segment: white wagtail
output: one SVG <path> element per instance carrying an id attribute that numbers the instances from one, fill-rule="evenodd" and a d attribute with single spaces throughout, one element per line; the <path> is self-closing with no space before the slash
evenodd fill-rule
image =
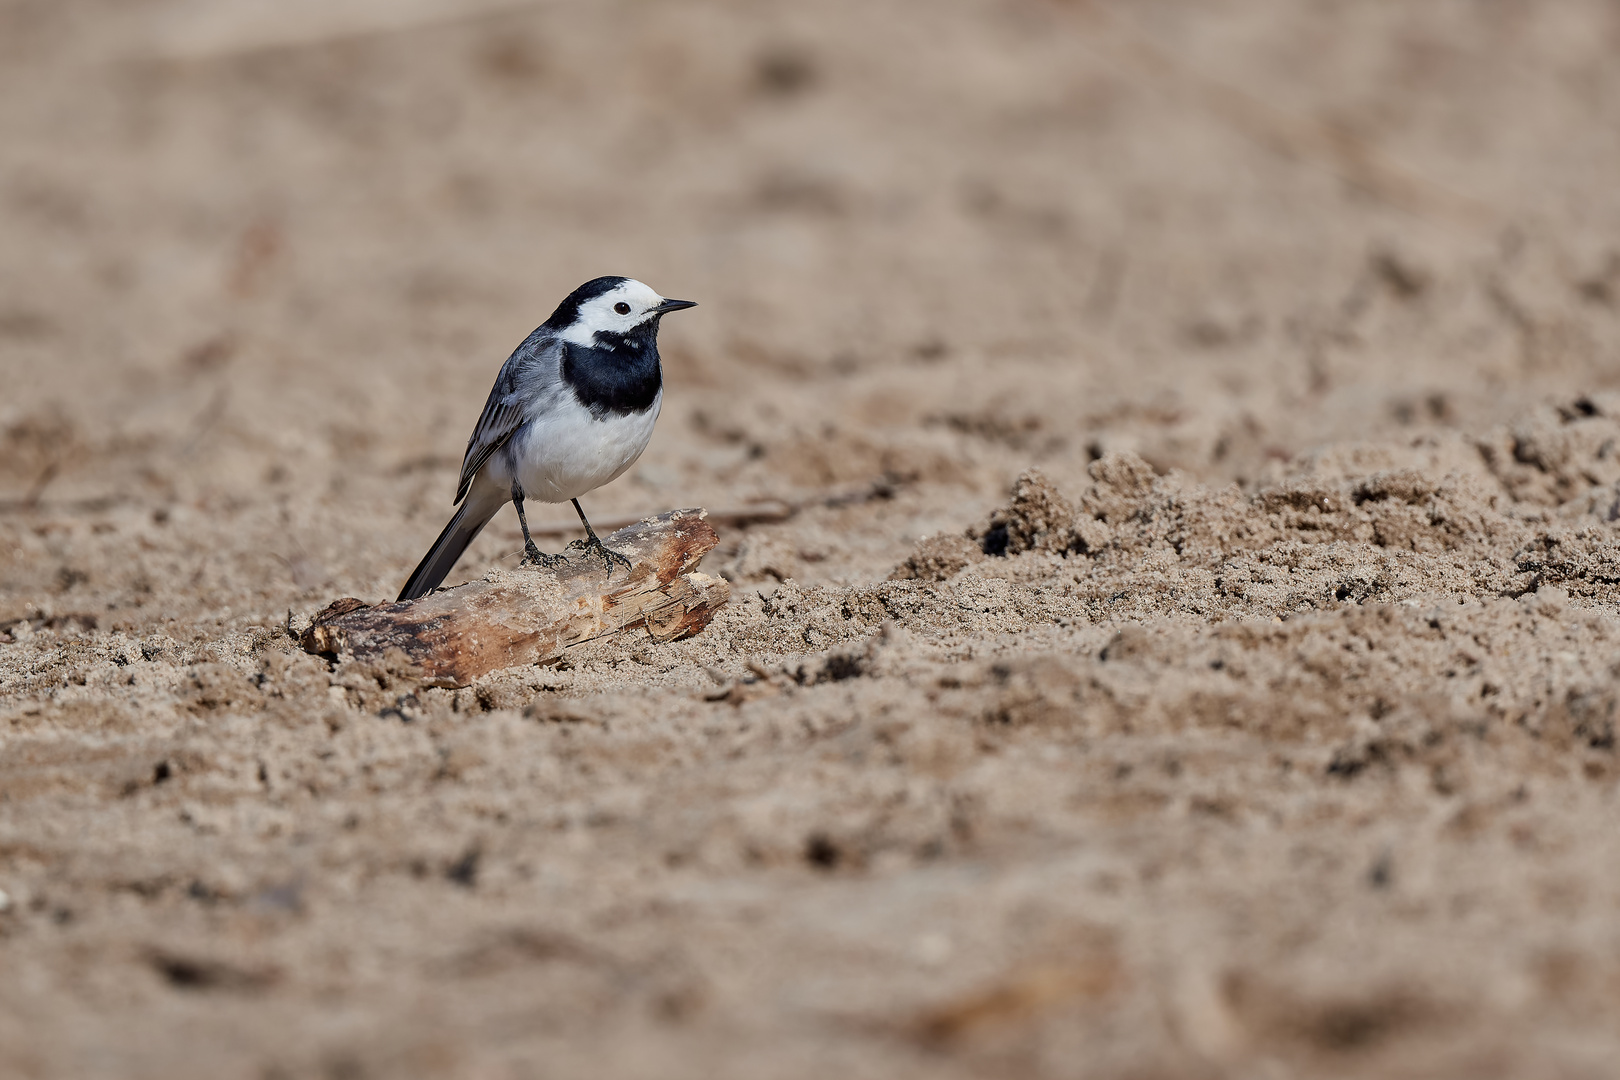
<path id="1" fill-rule="evenodd" d="M 577 498 L 617 478 L 637 460 L 649 442 L 661 406 L 662 378 L 656 335 L 663 314 L 697 305 L 690 301 L 664 299 L 640 281 L 608 275 L 582 284 L 513 352 L 502 367 L 467 446 L 455 501 L 460 507 L 405 584 L 398 600 L 412 600 L 437 588 L 470 543 L 508 499 L 515 505 L 525 542 L 525 563 L 555 567 L 567 560 L 540 552 L 531 538 L 524 513 L 525 497 L 552 503 L 571 501 L 588 535 L 582 548 L 604 559 L 610 575 L 615 561 L 630 567 L 627 557 L 604 547 L 587 520 Z"/>

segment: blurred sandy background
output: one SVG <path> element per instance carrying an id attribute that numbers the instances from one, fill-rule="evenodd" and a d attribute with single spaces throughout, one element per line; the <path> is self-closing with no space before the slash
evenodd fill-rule
<path id="1" fill-rule="evenodd" d="M 795 3 L 680 0 L 0 0 L 0 1072 L 21 1077 L 1028 1076 L 1611 1076 L 1620 1066 L 1620 867 L 1614 731 L 1620 571 L 1620 6 L 1602 0 L 1394 2 L 962 0 Z M 689 643 L 587 646 L 557 665 L 442 692 L 304 657 L 287 633 L 336 596 L 390 599 L 448 516 L 463 444 L 500 362 L 574 285 L 618 273 L 703 305 L 664 324 L 665 413 L 640 465 L 584 504 L 600 520 L 689 506 L 793 508 L 782 520 L 727 527 L 704 568 L 733 581 L 733 608 Z M 517 561 L 516 517 L 503 511 L 451 580 Z M 553 550 L 572 537 L 568 507 L 535 508 Z"/>

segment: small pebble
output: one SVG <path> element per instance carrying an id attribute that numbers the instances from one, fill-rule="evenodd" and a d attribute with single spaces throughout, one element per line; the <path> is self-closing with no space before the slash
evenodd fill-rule
<path id="1" fill-rule="evenodd" d="M 10 896 L 4 890 L 0 890 L 0 913 L 3 913 L 10 909 L 12 901 Z"/>

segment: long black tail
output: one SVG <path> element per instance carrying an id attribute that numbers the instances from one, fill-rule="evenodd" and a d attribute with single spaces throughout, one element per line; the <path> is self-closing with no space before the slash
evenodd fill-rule
<path id="1" fill-rule="evenodd" d="M 497 495 L 493 497 L 475 488 L 467 496 L 428 552 L 407 580 L 398 598 L 399 602 L 413 600 L 432 591 L 444 580 L 467 547 L 505 502 Z"/>

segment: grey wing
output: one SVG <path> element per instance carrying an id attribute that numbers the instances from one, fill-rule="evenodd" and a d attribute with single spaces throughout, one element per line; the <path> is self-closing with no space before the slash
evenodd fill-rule
<path id="1" fill-rule="evenodd" d="M 482 413 L 468 442 L 454 503 L 459 504 L 466 495 L 475 476 L 492 455 L 503 446 L 524 421 L 525 403 L 512 378 L 515 357 L 508 360 L 497 377 Z"/>
<path id="2" fill-rule="evenodd" d="M 499 382 L 491 395 L 468 443 L 454 502 L 459 504 L 466 495 L 476 474 L 493 454 L 502 447 L 522 423 L 524 411 L 523 403 L 510 393 L 503 393 Z"/>
<path id="3" fill-rule="evenodd" d="M 502 447 L 523 424 L 529 411 L 546 380 L 546 373 L 557 364 L 540 327 L 508 358 L 497 377 L 475 429 L 469 439 L 459 481 L 455 502 L 460 503 L 467 493 L 475 476 L 492 455 Z"/>

